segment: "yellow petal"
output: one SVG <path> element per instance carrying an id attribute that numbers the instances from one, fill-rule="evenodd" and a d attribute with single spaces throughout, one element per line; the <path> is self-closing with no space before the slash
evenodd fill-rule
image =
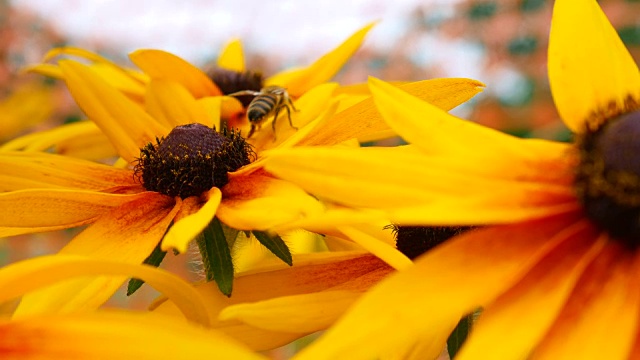
<path id="1" fill-rule="evenodd" d="M 254 353 L 236 341 L 215 331 L 174 319 L 143 313 L 128 313 L 111 311 L 95 314 L 60 316 L 51 316 L 0 322 L 0 358 L 39 359 L 67 359 L 74 360 L 93 359 L 100 360 L 123 359 L 143 359 L 147 360 L 168 359 L 194 359 L 204 357 L 214 359 L 266 359 L 265 357 Z"/>
<path id="2" fill-rule="evenodd" d="M 361 294 L 380 281 L 394 270 L 389 267 L 382 264 L 376 268 L 370 268 L 368 273 L 354 274 L 345 281 L 321 291 L 287 296 L 270 297 L 262 301 L 232 305 L 222 310 L 219 316 L 220 320 L 238 319 L 257 328 L 274 331 L 290 332 L 293 328 L 297 331 L 308 333 L 326 329 L 336 321 Z M 362 259 L 354 259 L 354 262 L 360 262 Z"/>
<path id="3" fill-rule="evenodd" d="M 548 68 L 551 90 L 558 110 L 566 125 L 575 132 L 585 131 L 584 122 L 591 112 L 600 109 L 605 110 L 612 101 L 621 107 L 625 98 L 631 94 L 637 99 L 640 94 L 640 74 L 637 66 L 615 30 L 606 17 L 595 0 L 577 1 L 555 1 L 554 6 L 548 52 Z"/>
<path id="4" fill-rule="evenodd" d="M 321 337 L 299 354 L 299 359 L 330 359 L 344 357 L 351 359 L 371 359 L 399 348 L 409 348 L 416 340 L 434 337 L 445 338 L 454 323 L 463 315 L 487 304 L 521 277 L 538 259 L 556 246 L 559 239 L 553 238 L 556 234 L 576 220 L 576 218 L 556 217 L 533 222 L 504 226 L 494 226 L 471 231 L 446 242 L 416 259 L 415 266 L 388 277 L 361 297 L 339 321 Z M 509 246 L 505 246 L 505 240 L 509 240 Z"/>
<path id="5" fill-rule="evenodd" d="M 221 52 L 217 62 L 217 65 L 222 68 L 238 72 L 245 72 L 245 63 L 241 40 L 237 39 L 233 39 L 227 43 Z"/>
<path id="6" fill-rule="evenodd" d="M 210 126 L 216 129 L 221 129 L 220 125 L 223 108 L 224 100 L 226 98 L 230 98 L 237 102 L 236 98 L 228 97 L 219 97 L 207 97 L 201 98 L 196 100 L 203 109 L 209 122 L 207 126 Z M 242 109 L 241 103 L 239 108 Z"/>
<path id="7" fill-rule="evenodd" d="M 179 84 L 171 81 L 152 79 L 148 85 L 145 97 L 145 107 L 148 113 L 164 125 L 170 128 L 185 124 L 199 123 L 211 127 L 214 121 L 208 117 L 204 109 L 186 89 Z"/>
<path id="8" fill-rule="evenodd" d="M 311 293 L 332 288 L 340 290 L 363 291 L 392 270 L 386 264 L 373 256 L 360 252 L 326 253 L 293 255 L 293 266 L 289 267 L 278 259 L 268 266 L 237 275 L 234 284 L 234 295 L 230 298 L 222 295 L 213 282 L 199 285 L 197 288 L 201 295 L 207 302 L 207 309 L 214 327 L 239 340 L 256 350 L 263 350 L 280 346 L 306 334 L 290 329 L 287 333 L 267 331 L 243 324 L 237 320 L 221 321 L 218 317 L 221 310 L 230 305 L 264 300 L 282 296 Z M 169 301 L 161 301 L 155 305 L 155 311 L 175 315 L 178 309 Z M 369 273 L 375 273 L 375 277 L 368 277 Z M 282 284 L 274 287 L 273 284 Z"/>
<path id="9" fill-rule="evenodd" d="M 471 122 L 458 119 L 435 106 L 419 99 L 396 87 L 374 78 L 370 78 L 369 82 L 374 101 L 379 111 L 385 119 L 390 127 L 406 140 L 422 149 L 427 153 L 437 153 L 445 151 L 462 156 L 477 156 L 478 153 L 482 154 L 489 153 L 493 156 L 496 152 L 517 147 L 520 142 L 519 139 L 489 128 Z"/>
<path id="10" fill-rule="evenodd" d="M 179 208 L 179 204 L 174 207 L 174 199 L 157 193 L 147 192 L 135 200 L 122 205 L 105 214 L 69 242 L 59 253 L 64 254 L 81 255 L 100 260 L 115 259 L 123 263 L 138 264 L 150 255 L 155 246 L 159 243 Z M 21 315 L 63 312 L 72 312 L 80 310 L 93 310 L 104 303 L 126 279 L 122 277 L 103 278 L 99 277 L 92 279 L 79 279 L 63 283 L 25 296 L 16 312 Z"/>
<path id="11" fill-rule="evenodd" d="M 219 96 L 223 94 L 214 83 L 199 69 L 183 59 L 177 56 L 164 51 L 158 50 L 144 49 L 146 50 L 137 50 L 129 55 L 131 61 L 141 69 L 153 79 L 173 81 L 178 83 L 185 87 L 195 98 L 199 98 L 207 96 Z"/>
<path id="12" fill-rule="evenodd" d="M 314 132 L 324 124 L 331 119 L 339 103 L 331 102 L 322 114 L 310 123 L 298 130 L 292 135 L 281 142 L 275 142 L 273 137 L 275 133 L 267 136 L 256 139 L 256 147 L 259 151 L 258 158 L 257 160 L 239 169 L 235 172 L 229 174 L 230 178 L 248 175 L 262 168 L 268 155 L 267 149 L 274 148 L 281 149 L 279 150 L 290 148 L 295 146 L 308 135 Z M 260 135 L 265 134 L 262 131 Z"/>
<path id="13" fill-rule="evenodd" d="M 105 165 L 58 155 L 37 152 L 3 151 L 0 155 L 0 168 L 4 169 L 0 177 L 0 192 L 38 188 L 76 188 L 84 190 L 102 190 L 118 186 L 133 186 L 137 185 L 130 170 L 120 169 Z"/>
<path id="14" fill-rule="evenodd" d="M 263 124 L 263 131 L 258 132 L 255 137 L 251 142 L 255 147 L 261 151 L 265 149 L 276 147 L 285 142 L 291 146 L 294 144 L 288 139 L 292 137 L 300 138 L 300 131 L 306 128 L 308 124 L 318 117 L 321 114 L 326 111 L 334 91 L 338 88 L 338 84 L 333 83 L 319 85 L 313 88 L 300 97 L 295 103 L 295 106 L 298 111 L 292 111 L 291 116 L 291 120 L 294 126 L 299 129 L 292 128 L 288 121 L 286 111 L 277 119 L 275 126 L 275 130 L 272 130 L 272 121 Z"/>
<path id="15" fill-rule="evenodd" d="M 218 210 L 217 215 L 222 222 L 236 229 L 243 230 L 267 230 L 275 226 L 322 212 L 323 207 L 317 200 L 293 184 L 267 176 L 255 174 L 231 178 L 229 183 L 222 190 L 222 201 Z"/>
<path id="16" fill-rule="evenodd" d="M 59 66 L 51 64 L 38 64 L 34 65 L 28 66 L 22 69 L 23 72 L 31 72 L 58 79 L 63 79 L 64 76 Z"/>
<path id="17" fill-rule="evenodd" d="M 205 325 L 209 324 L 203 300 L 193 287 L 177 276 L 166 271 L 149 266 L 136 264 L 129 264 L 117 261 L 60 254 L 33 258 L 9 265 L 0 269 L 0 282 L 5 290 L 0 295 L 0 303 L 42 288 L 76 277 L 82 277 L 103 275 L 135 277 L 143 280 L 172 300 L 187 319 Z M 14 317 L 19 318 L 24 314 L 16 313 Z"/>
<path id="18" fill-rule="evenodd" d="M 133 72 L 124 71 L 116 65 L 101 63 L 95 63 L 90 65 L 93 71 L 99 74 L 108 83 L 112 86 L 125 94 L 135 101 L 138 101 L 144 97 L 144 84 L 147 80 Z M 46 76 L 58 79 L 64 79 L 64 75 L 61 69 L 58 65 L 48 64 L 38 64 L 23 68 L 22 71 L 35 73 Z M 141 72 L 140 75 L 145 76 Z"/>
<path id="19" fill-rule="evenodd" d="M 147 82 L 148 78 L 142 73 L 138 71 L 122 67 L 108 59 L 97 54 L 81 48 L 68 46 L 66 47 L 61 47 L 52 49 L 43 57 L 43 63 L 61 55 L 67 55 L 79 57 L 89 60 L 97 64 L 102 64 L 109 65 L 114 69 L 118 70 L 129 77 L 136 80 L 141 84 Z"/>
<path id="20" fill-rule="evenodd" d="M 29 233 L 70 228 L 94 222 L 100 216 L 124 204 L 148 196 L 144 194 L 132 194 L 122 195 L 72 189 L 36 189 L 32 190 L 23 190 L 5 193 L 0 193 L 0 207 L 3 215 L 0 219 L 0 237 Z"/>
<path id="21" fill-rule="evenodd" d="M 121 156 L 128 161 L 132 161 L 139 156 L 140 147 L 154 140 L 156 136 L 161 136 L 168 133 L 168 129 L 161 125 L 154 119 L 146 113 L 136 104 L 132 102 L 114 88 L 108 85 L 105 81 L 86 66 L 78 63 L 66 60 L 59 63 L 70 91 L 78 104 L 83 110 L 102 130 L 112 142 Z"/>
<path id="22" fill-rule="evenodd" d="M 638 268 L 637 256 L 633 256 L 620 244 L 614 243 L 607 239 L 608 243 L 603 252 L 586 267 L 551 329 L 534 352 L 532 358 L 537 359 L 561 359 L 565 358 L 588 359 L 627 359 L 636 339 L 639 311 L 640 291 L 637 275 Z M 616 326 L 609 326 L 615 322 Z"/>
<path id="23" fill-rule="evenodd" d="M 208 226 L 215 215 L 221 200 L 221 193 L 219 189 L 214 187 L 207 194 L 207 201 L 203 204 L 193 213 L 186 216 L 174 223 L 165 236 L 162 242 L 162 250 L 167 251 L 170 249 L 174 249 L 181 253 L 186 251 L 189 243 Z"/>
<path id="24" fill-rule="evenodd" d="M 148 81 L 148 77 L 142 72 L 120 66 L 112 61 L 95 53 L 80 48 L 72 47 L 61 47 L 50 50 L 45 56 L 43 60 L 45 62 L 60 56 L 66 56 L 79 57 L 88 60 L 92 62 L 89 66 L 113 87 L 124 93 L 137 102 L 144 97 L 144 84 Z M 56 66 L 47 64 L 42 64 L 27 69 L 27 70 L 58 78 L 65 78 L 59 67 L 56 71 Z"/>
<path id="25" fill-rule="evenodd" d="M 327 328 L 333 324 L 336 320 L 362 293 L 357 292 L 343 291 L 327 291 L 316 293 L 288 296 L 265 300 L 255 303 L 233 305 L 226 308 L 220 313 L 220 320 L 236 319 L 255 327 L 273 331 L 289 332 L 293 330 L 303 333 L 310 333 Z"/>
<path id="26" fill-rule="evenodd" d="M 384 132 L 388 132 L 390 128 L 374 105 L 373 99 L 370 98 L 340 112 L 324 126 L 301 142 L 302 145 L 330 145 L 339 143 L 352 138 L 367 139 Z M 483 84 L 477 81 L 468 79 L 435 79 L 399 85 L 400 89 L 437 107 L 444 110 L 449 110 L 463 103 L 482 91 Z M 427 117 L 422 117 L 422 122 L 426 122 Z"/>
<path id="27" fill-rule="evenodd" d="M 336 229 L 344 234 L 349 238 L 374 255 L 378 257 L 397 270 L 402 270 L 410 268 L 413 264 L 411 260 L 388 243 L 383 242 L 353 227 L 342 226 Z"/>
<path id="28" fill-rule="evenodd" d="M 41 131 L 28 134 L 11 140 L 0 146 L 0 150 L 4 151 L 17 150 L 45 152 L 53 149 L 54 153 L 91 160 L 101 160 L 117 156 L 115 149 L 103 132 L 92 121 L 80 121 L 80 122 L 65 124 L 49 130 Z"/>
<path id="29" fill-rule="evenodd" d="M 283 83 L 275 83 L 274 81 L 278 79 L 277 75 L 265 81 L 265 85 L 279 85 L 287 88 L 290 94 L 297 98 L 310 89 L 320 84 L 328 81 L 338 72 L 357 50 L 363 42 L 365 37 L 375 23 L 371 23 L 356 32 L 348 39 L 332 51 L 326 54 L 302 71 L 297 72 L 295 77 Z"/>
<path id="30" fill-rule="evenodd" d="M 417 209 L 424 220 L 447 219 L 455 222 L 475 216 L 479 224 L 484 224 L 492 209 L 499 212 L 493 215 L 518 214 L 514 209 L 537 212 L 544 207 L 561 207 L 566 210 L 574 209 L 577 205 L 570 183 L 571 173 L 567 163 L 563 173 L 546 174 L 546 165 L 539 168 L 521 168 L 506 154 L 492 164 L 469 162 L 466 157 L 430 157 L 401 148 L 332 148 L 308 147 L 269 152 L 265 160 L 265 169 L 281 178 L 295 183 L 314 195 L 348 206 L 380 209 L 390 212 L 401 212 L 406 216 Z M 552 160 L 538 159 L 542 165 Z M 443 209 L 450 209 L 454 211 L 438 210 L 438 205 Z"/>
<path id="31" fill-rule="evenodd" d="M 603 250 L 604 240 L 594 244 L 597 237 L 593 228 L 585 220 L 563 230 L 566 240 L 534 266 L 528 274 L 512 288 L 503 294 L 493 303 L 487 306 L 480 319 L 474 326 L 472 334 L 456 357 L 463 360 L 485 357 L 495 359 L 507 359 L 526 358 L 548 330 L 564 304 L 577 280 L 587 264 Z"/>

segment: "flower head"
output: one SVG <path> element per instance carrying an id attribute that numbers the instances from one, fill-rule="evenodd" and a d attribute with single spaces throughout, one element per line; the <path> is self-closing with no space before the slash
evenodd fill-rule
<path id="1" fill-rule="evenodd" d="M 637 333 L 640 303 L 638 239 L 638 169 L 640 77 L 639 70 L 595 0 L 557 0 L 554 5 L 548 64 L 552 94 L 564 122 L 577 134 L 574 144 L 519 139 L 458 119 L 377 79 L 369 80 L 376 106 L 391 126 L 412 145 L 385 149 L 300 149 L 286 153 L 271 153 L 265 169 L 317 195 L 350 207 L 380 210 L 377 214 L 399 224 L 438 226 L 483 225 L 440 245 L 417 259 L 414 267 L 387 278 L 364 297 L 324 337 L 303 351 L 300 358 L 332 358 L 338 354 L 354 359 L 409 352 L 420 346 L 426 356 L 436 357 L 459 318 L 482 307 L 484 311 L 456 359 L 494 358 L 505 359 L 528 358 L 633 358 L 640 349 Z M 364 221 L 361 211 L 352 213 L 350 222 Z"/>
<path id="2" fill-rule="evenodd" d="M 293 115 L 298 131 L 279 121 L 275 133 L 267 128 L 248 141 L 221 124 L 226 99 L 215 84 L 200 70 L 174 55 L 155 50 L 140 50 L 130 56 L 143 73 L 119 67 L 95 55 L 76 49 L 63 50 L 95 61 L 88 66 L 72 60 L 62 60 L 57 64 L 38 68 L 64 78 L 76 102 L 109 140 L 124 161 L 118 166 L 109 166 L 47 153 L 6 151 L 0 153 L 0 162 L 9 165 L 9 172 L 1 183 L 0 207 L 5 215 L 0 225 L 0 237 L 90 224 L 60 252 L 66 254 L 78 254 L 133 263 L 145 261 L 159 244 L 162 251 L 173 249 L 183 253 L 190 241 L 200 235 L 221 241 L 212 247 L 199 246 L 201 254 L 215 264 L 224 264 L 223 271 L 212 271 L 212 277 L 225 294 L 230 295 L 234 269 L 229 248 L 239 230 L 253 231 L 258 240 L 287 263 L 291 264 L 291 254 L 282 240 L 270 238 L 262 232 L 322 211 L 323 204 L 293 184 L 273 177 L 262 169 L 267 149 L 317 145 L 333 145 L 361 137 L 388 136 L 389 129 L 380 116 L 356 117 L 371 99 L 353 106 L 336 84 L 324 83 L 355 50 L 371 26 L 366 26 L 335 50 L 307 68 L 280 74 L 266 80 L 265 85 L 276 82 L 286 86 L 300 111 Z M 24 298 L 18 312 L 33 313 L 92 308 L 104 302 L 120 284 L 122 279 L 76 280 Z M 463 79 L 439 79 L 403 86 L 421 96 L 432 99 L 448 110 L 479 92 L 479 82 Z"/>

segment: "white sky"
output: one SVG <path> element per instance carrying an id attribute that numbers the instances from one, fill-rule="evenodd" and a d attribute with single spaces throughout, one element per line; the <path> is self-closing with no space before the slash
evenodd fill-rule
<path id="1" fill-rule="evenodd" d="M 85 45 L 88 41 L 101 44 L 128 52 L 140 48 L 149 47 L 167 50 L 193 61 L 199 61 L 216 53 L 227 40 L 233 37 L 239 37 L 250 50 L 272 53 L 276 51 L 286 52 L 291 59 L 313 59 L 339 43 L 355 30 L 373 20 L 382 20 L 367 39 L 367 45 L 385 49 L 406 31 L 406 16 L 417 6 L 437 5 L 447 9 L 460 0 L 281 0 L 277 1 L 255 0 L 181 0 L 12 0 L 13 4 L 31 9 L 49 21 L 77 45 Z"/>

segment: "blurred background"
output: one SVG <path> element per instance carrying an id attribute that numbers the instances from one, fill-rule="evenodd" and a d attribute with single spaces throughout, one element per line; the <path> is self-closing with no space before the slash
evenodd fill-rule
<path id="1" fill-rule="evenodd" d="M 139 48 L 156 48 L 170 51 L 200 66 L 214 60 L 226 42 L 233 38 L 242 39 L 249 69 L 258 70 L 268 75 L 288 67 L 306 65 L 341 42 L 354 31 L 372 20 L 380 21 L 370 34 L 363 46 L 335 79 L 343 84 L 361 83 L 370 75 L 387 80 L 419 80 L 441 77 L 465 77 L 477 79 L 487 84 L 487 89 L 470 102 L 453 111 L 457 115 L 519 136 L 566 140 L 571 136 L 559 119 L 550 95 L 546 69 L 546 52 L 553 1 L 547 0 L 342 0 L 302 1 L 286 0 L 275 2 L 252 0 L 217 1 L 123 0 L 0 0 L 0 143 L 19 135 L 78 120 L 81 116 L 62 83 L 36 75 L 19 73 L 22 67 L 39 62 L 47 51 L 57 46 L 70 45 L 87 48 L 123 64 L 128 64 L 127 53 Z M 601 0 L 600 4 L 636 59 L 640 58 L 640 0 Z M 70 234 L 63 232 L 23 238 L 0 239 L 0 265 L 36 255 L 54 252 L 63 245 Z M 166 262 L 188 275 L 192 268 L 168 255 Z M 146 304 L 148 299 L 141 295 L 139 304 Z"/>

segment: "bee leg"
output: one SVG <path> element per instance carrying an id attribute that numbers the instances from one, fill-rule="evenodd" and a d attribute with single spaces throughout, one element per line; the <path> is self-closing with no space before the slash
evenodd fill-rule
<path id="1" fill-rule="evenodd" d="M 255 124 L 251 124 L 251 128 L 247 137 L 247 139 L 251 138 L 251 137 L 254 133 L 256 129 L 257 128 Z"/>
<path id="2" fill-rule="evenodd" d="M 272 123 L 272 127 L 274 135 L 274 141 L 276 141 L 276 121 L 278 117 L 280 111 L 280 107 L 278 106 L 276 106 L 274 115 Z"/>
<path id="3" fill-rule="evenodd" d="M 299 112 L 298 108 L 297 110 L 296 108 L 292 100 L 291 101 L 291 97 L 290 99 L 288 96 L 286 100 L 288 104 L 295 112 Z"/>
<path id="4" fill-rule="evenodd" d="M 287 116 L 291 127 L 296 130 L 298 130 L 298 128 L 297 127 L 293 125 L 291 117 L 291 111 L 289 107 L 290 106 L 285 106 L 287 112 Z M 295 109 L 295 107 L 294 106 L 294 110 L 297 111 L 299 111 Z M 292 102 L 291 105 L 293 106 Z"/>

